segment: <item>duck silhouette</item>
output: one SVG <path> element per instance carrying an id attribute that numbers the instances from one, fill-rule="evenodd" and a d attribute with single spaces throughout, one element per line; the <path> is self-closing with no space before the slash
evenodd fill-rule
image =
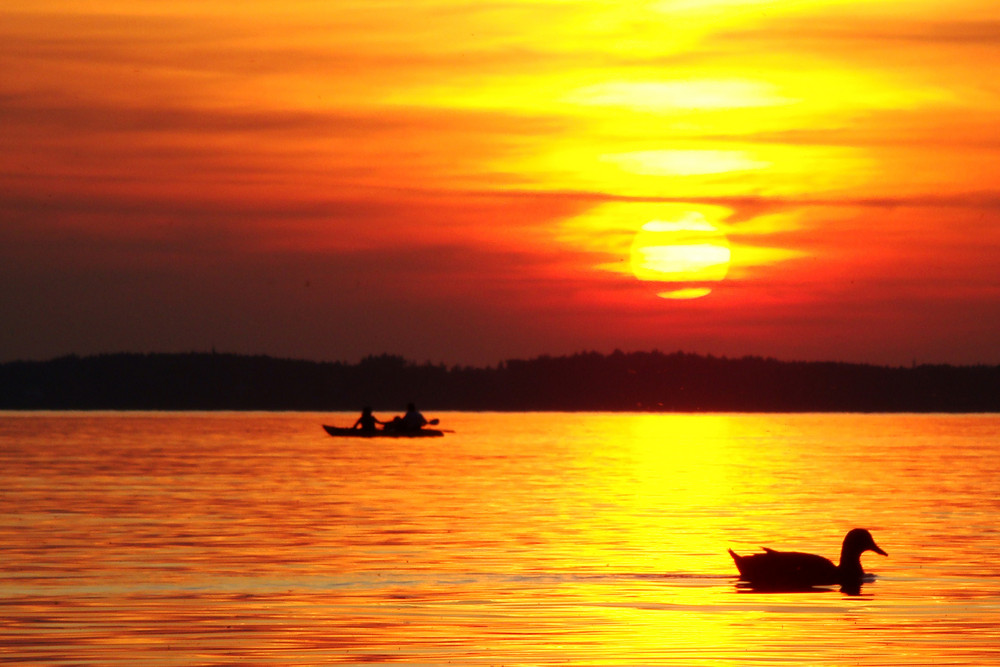
<path id="1" fill-rule="evenodd" d="M 860 561 L 861 554 L 869 550 L 887 557 L 887 552 L 878 547 L 868 529 L 856 528 L 847 533 L 843 542 L 839 565 L 835 565 L 829 559 L 814 554 L 778 551 L 764 547 L 764 553 L 741 556 L 728 549 L 740 573 L 740 578 L 749 583 L 751 587 L 759 589 L 800 590 L 821 586 L 840 585 L 845 592 L 857 592 L 865 576 Z"/>

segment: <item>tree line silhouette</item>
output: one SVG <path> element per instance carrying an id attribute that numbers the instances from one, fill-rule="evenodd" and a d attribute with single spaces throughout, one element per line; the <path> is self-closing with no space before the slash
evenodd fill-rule
<path id="1" fill-rule="evenodd" d="M 729 358 L 682 353 L 616 351 L 609 355 L 593 352 L 505 361 L 491 367 L 446 366 L 442 364 L 417 364 L 395 355 L 370 356 L 357 363 L 321 362 L 214 353 L 73 355 L 47 361 L 0 363 L 0 409 L 235 410 L 358 410 L 366 404 L 378 410 L 400 410 L 409 401 L 416 401 L 423 409 L 481 411 L 713 411 L 1000 412 L 1000 366 L 920 365 L 906 368 L 832 362 L 789 362 L 757 357 Z"/>

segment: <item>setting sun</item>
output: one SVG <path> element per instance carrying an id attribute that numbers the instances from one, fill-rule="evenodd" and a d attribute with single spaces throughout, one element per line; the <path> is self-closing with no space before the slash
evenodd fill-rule
<path id="1" fill-rule="evenodd" d="M 692 287 L 692 283 L 713 283 L 723 280 L 728 272 L 731 254 L 727 240 L 721 231 L 707 221 L 701 213 L 691 212 L 681 219 L 673 221 L 654 220 L 644 224 L 633 240 L 630 257 L 630 268 L 638 280 L 669 284 L 673 288 L 659 293 L 661 297 L 679 299 L 697 298 L 709 294 L 712 288 L 704 285 Z"/>

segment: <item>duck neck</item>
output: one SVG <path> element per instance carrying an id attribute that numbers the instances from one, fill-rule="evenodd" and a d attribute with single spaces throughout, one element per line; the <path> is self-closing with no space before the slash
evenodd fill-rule
<path id="1" fill-rule="evenodd" d="M 860 561 L 860 553 L 854 550 L 850 549 L 845 544 L 841 551 L 840 562 L 838 568 L 842 576 L 857 578 L 863 577 L 864 573 Z"/>

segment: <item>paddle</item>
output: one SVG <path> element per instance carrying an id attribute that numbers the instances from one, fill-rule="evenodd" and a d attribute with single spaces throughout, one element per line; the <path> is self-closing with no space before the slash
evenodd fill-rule
<path id="1" fill-rule="evenodd" d="M 428 421 L 428 425 L 432 426 L 436 426 L 440 423 L 438 418 L 435 418 Z M 436 429 L 444 433 L 455 433 L 455 431 L 451 429 Z"/>

